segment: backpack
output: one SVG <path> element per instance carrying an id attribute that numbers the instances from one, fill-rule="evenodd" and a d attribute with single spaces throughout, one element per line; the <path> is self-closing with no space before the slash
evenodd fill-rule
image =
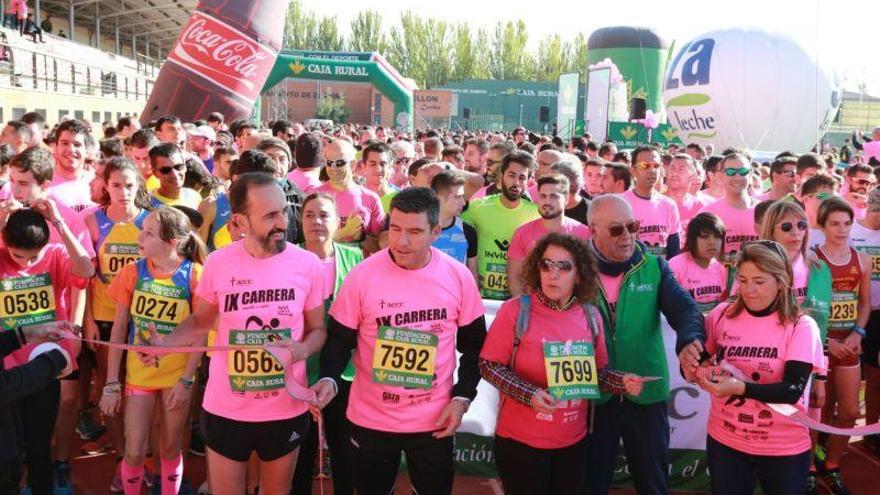
<path id="1" fill-rule="evenodd" d="M 306 195 L 301 191 L 297 185 L 288 179 L 284 179 L 282 186 L 285 196 L 286 202 L 289 208 L 291 216 L 291 227 L 288 228 L 288 241 L 297 244 L 304 242 L 304 236 L 302 230 L 302 207 L 303 201 Z"/>
<path id="2" fill-rule="evenodd" d="M 515 362 L 516 353 L 524 335 L 527 332 L 530 315 L 531 301 L 531 297 L 525 294 L 520 296 L 520 308 L 516 323 L 511 356 L 509 367 L 513 369 Z M 593 339 L 594 345 L 598 334 L 598 329 L 594 315 L 595 307 L 588 303 L 584 303 L 582 307 L 588 322 Z"/>

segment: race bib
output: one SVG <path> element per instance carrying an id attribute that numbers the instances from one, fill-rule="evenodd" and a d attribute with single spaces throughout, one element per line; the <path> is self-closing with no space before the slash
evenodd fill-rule
<path id="1" fill-rule="evenodd" d="M 278 389 L 285 387 L 284 376 L 284 368 L 271 354 L 262 349 L 249 349 L 232 351 L 228 353 L 228 369 L 231 388 L 236 392 L 257 392 Z M 274 329 L 270 331 L 258 330 L 229 330 L 229 345 L 261 346 L 267 342 L 274 342 L 291 338 L 291 329 Z"/>
<path id="2" fill-rule="evenodd" d="M 21 326 L 32 325 L 56 320 L 55 296 L 50 274 L 46 273 L 38 275 L 6 278 L 2 280 L 2 303 L 0 303 L 0 319 L 3 329 L 8 330 Z"/>
<path id="3" fill-rule="evenodd" d="M 401 328 L 383 326 L 379 329 L 373 357 L 373 377 L 375 382 L 385 385 L 413 388 L 426 389 L 431 388 L 434 378 L 434 373 L 437 349 L 439 340 L 438 336 L 432 333 Z"/>
<path id="4" fill-rule="evenodd" d="M 485 271 L 481 276 L 484 297 L 494 299 L 506 299 L 509 295 L 508 279 L 507 278 L 506 265 L 497 263 L 487 263 Z"/>
<path id="5" fill-rule="evenodd" d="M 547 342 L 543 343 L 544 353 L 544 361 L 549 393 L 558 400 L 587 399 L 599 398 L 598 375 L 595 362 L 594 348 L 592 343 L 576 341 L 571 342 Z"/>
<path id="6" fill-rule="evenodd" d="M 834 292 L 832 295 L 831 307 L 829 319 L 829 329 L 848 330 L 855 324 L 856 320 L 858 296 L 855 292 Z"/>
<path id="7" fill-rule="evenodd" d="M 108 281 L 113 279 L 121 270 L 127 264 L 140 258 L 137 244 L 117 243 L 112 243 L 103 245 L 103 252 L 101 256 L 101 273 L 106 277 Z"/>
<path id="8" fill-rule="evenodd" d="M 149 324 L 154 324 L 159 335 L 167 335 L 173 332 L 177 325 L 189 315 L 189 303 L 184 289 L 176 286 L 160 283 L 153 280 L 139 280 L 133 295 L 131 309 L 131 315 L 135 325 L 136 334 L 135 343 L 139 343 L 142 338 L 149 338 Z"/>

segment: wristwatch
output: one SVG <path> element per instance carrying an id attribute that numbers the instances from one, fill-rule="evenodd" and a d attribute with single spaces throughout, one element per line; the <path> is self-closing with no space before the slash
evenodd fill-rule
<path id="1" fill-rule="evenodd" d="M 472 401 L 469 399 L 465 397 L 453 397 L 452 401 L 453 400 L 461 402 L 464 406 L 465 410 L 465 412 L 467 412 L 469 408 Z"/>

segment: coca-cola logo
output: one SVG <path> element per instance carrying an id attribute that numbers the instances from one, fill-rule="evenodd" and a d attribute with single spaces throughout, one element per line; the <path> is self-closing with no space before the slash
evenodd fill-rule
<path id="1" fill-rule="evenodd" d="M 248 101 L 253 101 L 273 66 L 277 53 L 272 49 L 259 43 L 240 31 L 215 18 L 196 10 L 180 36 L 177 43 L 169 56 L 169 60 L 226 88 Z"/>

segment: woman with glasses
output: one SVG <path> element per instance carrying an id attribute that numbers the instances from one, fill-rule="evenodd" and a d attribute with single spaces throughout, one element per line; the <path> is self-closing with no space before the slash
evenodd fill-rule
<path id="1" fill-rule="evenodd" d="M 862 338 L 867 334 L 865 329 L 871 312 L 870 287 L 872 270 L 871 261 L 867 254 L 859 252 L 849 245 L 851 228 L 854 218 L 854 211 L 844 199 L 835 197 L 823 201 L 819 208 L 817 220 L 825 235 L 825 243 L 817 249 L 817 256 L 830 266 L 832 278 L 832 297 L 826 344 L 828 359 L 828 382 L 823 414 L 827 422 L 842 428 L 853 427 L 859 416 L 859 391 L 861 380 L 860 358 Z M 827 442 L 825 460 L 820 470 L 820 479 L 833 495 L 849 494 L 840 477 L 839 462 L 849 440 L 848 436 L 830 435 Z"/>
<path id="2" fill-rule="evenodd" d="M 831 272 L 827 264 L 809 250 L 810 238 L 809 224 L 806 212 L 793 201 L 778 201 L 769 207 L 762 223 L 761 238 L 776 242 L 783 247 L 790 263 L 793 276 L 792 291 L 798 304 L 806 314 L 810 315 L 817 323 L 820 341 L 824 343 L 832 297 L 832 283 Z M 824 374 L 813 375 L 809 404 L 809 411 L 812 416 L 818 417 L 825 401 L 825 393 L 826 378 Z M 818 471 L 811 465 L 807 483 L 808 489 L 815 491 L 818 480 Z"/>
<path id="3" fill-rule="evenodd" d="M 596 308 L 587 302 L 595 299 L 599 290 L 595 261 L 585 241 L 566 234 L 552 233 L 540 239 L 523 263 L 522 283 L 529 288 L 532 295 L 511 299 L 502 304 L 493 322 L 480 355 L 480 366 L 482 377 L 502 393 L 495 440 L 496 463 L 506 494 L 583 494 L 585 477 L 583 466 L 586 449 L 588 399 L 597 398 L 600 390 L 638 397 L 644 382 L 634 375 L 613 372 L 606 367 L 608 362 L 601 316 Z"/>
<path id="4" fill-rule="evenodd" d="M 697 372 L 699 385 L 711 395 L 707 444 L 708 467 L 711 474 L 711 492 L 715 495 L 743 495 L 752 493 L 757 482 L 764 492 L 779 495 L 801 495 L 805 492 L 811 445 L 809 429 L 766 404 L 789 404 L 801 411 L 806 411 L 805 391 L 812 373 L 822 367 L 823 362 L 815 361 L 822 350 L 815 321 L 801 311 L 792 291 L 793 275 L 785 249 L 774 241 L 758 241 L 744 244 L 737 258 L 737 278 L 740 289 L 733 302 L 719 304 L 706 319 L 707 334 L 706 349 L 712 356 Z"/>
<path id="5" fill-rule="evenodd" d="M 723 251 L 726 228 L 718 217 L 710 213 L 700 213 L 691 220 L 687 227 L 684 251 L 669 261 L 669 266 L 678 282 L 694 299 L 702 313 L 707 313 L 727 297 L 730 288 L 729 271 L 718 259 Z"/>

